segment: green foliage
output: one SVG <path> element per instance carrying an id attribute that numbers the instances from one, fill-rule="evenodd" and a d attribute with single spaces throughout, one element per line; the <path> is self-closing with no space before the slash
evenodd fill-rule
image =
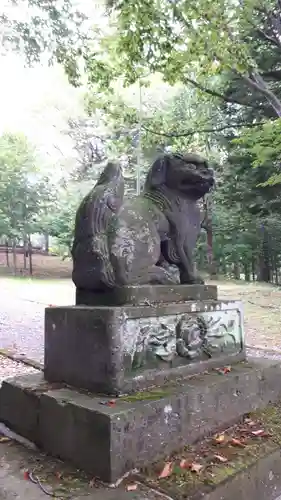
<path id="1" fill-rule="evenodd" d="M 275 167 L 277 171 L 270 175 L 266 181 L 261 184 L 263 186 L 273 185 L 281 183 L 281 174 L 280 170 L 281 158 L 281 119 L 271 120 L 253 130 L 246 130 L 245 133 L 233 141 L 234 143 L 239 145 L 245 152 L 251 155 L 252 159 L 252 167 L 262 167 L 270 169 L 272 172 L 272 167 Z"/>
<path id="2" fill-rule="evenodd" d="M 48 180 L 40 175 L 37 169 L 34 151 L 27 142 L 24 136 L 8 134 L 4 134 L 0 139 L 0 222 L 1 235 L 13 240 L 17 241 L 21 239 L 25 240 L 27 236 L 39 230 L 40 228 L 40 217 L 46 208 L 51 196 L 48 184 Z"/>
<path id="3" fill-rule="evenodd" d="M 58 244 L 58 250 L 60 254 L 64 256 L 67 255 L 69 256 L 73 238 L 76 211 L 83 195 L 75 183 L 64 189 L 59 191 L 56 198 L 50 206 L 49 206 L 44 219 L 44 229 L 50 236 L 55 237 Z"/>
<path id="4" fill-rule="evenodd" d="M 6 0 L 0 14 L 0 41 L 2 48 L 8 52 L 13 50 L 22 54 L 30 66 L 42 61 L 52 64 L 55 60 L 63 65 L 72 85 L 76 86 L 81 84 L 81 73 L 80 62 L 83 50 L 87 54 L 89 26 L 87 22 L 87 17 L 81 8 L 77 8 L 76 0 Z"/>
<path id="5" fill-rule="evenodd" d="M 248 67 L 251 60 L 247 44 L 243 40 L 244 36 L 250 28 L 249 19 L 254 10 L 255 4 L 254 0 L 236 4 L 222 0 L 199 0 L 186 2 L 182 0 L 176 2 L 151 0 L 141 0 L 131 1 L 120 0 L 113 3 L 113 7 L 118 19 L 118 51 L 127 55 L 126 77 L 130 83 L 139 77 L 139 70 L 146 67 L 153 71 L 161 71 L 171 83 L 180 78 L 184 79 L 189 64 L 195 68 L 197 62 L 205 73 L 216 73 L 219 66 L 245 71 Z"/>

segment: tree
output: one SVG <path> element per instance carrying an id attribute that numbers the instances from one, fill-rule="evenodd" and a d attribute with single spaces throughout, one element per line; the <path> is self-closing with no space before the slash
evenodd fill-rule
<path id="1" fill-rule="evenodd" d="M 24 53 L 28 64 L 38 63 L 42 58 L 51 63 L 55 61 L 63 64 L 72 84 L 76 85 L 79 72 L 79 62 L 83 49 L 87 44 L 89 28 L 88 15 L 93 9 L 77 8 L 77 2 L 73 0 L 4 0 L 0 17 L 0 40 L 2 49 L 19 51 Z"/>
<path id="2" fill-rule="evenodd" d="M 11 241 L 13 246 L 14 268 L 16 271 L 16 246 L 19 241 L 23 240 L 26 251 L 29 247 L 30 263 L 30 270 L 32 270 L 30 239 L 30 235 L 40 229 L 40 219 L 47 208 L 48 202 L 52 195 L 49 181 L 40 174 L 36 165 L 36 160 L 34 152 L 24 136 L 9 134 L 4 134 L 0 139 L 0 221 L 1 236 Z"/>
<path id="3" fill-rule="evenodd" d="M 250 91 L 256 100 L 269 104 L 275 115 L 281 116 L 281 101 L 274 88 L 274 81 L 267 82 L 267 76 L 260 71 L 259 62 L 261 51 L 273 46 L 275 58 L 270 60 L 269 73 L 278 73 L 278 55 L 280 51 L 281 26 L 280 21 L 281 8 L 277 0 L 247 0 L 237 3 L 227 0 L 193 0 L 188 2 L 181 0 L 174 2 L 167 0 L 160 2 L 156 0 L 117 0 L 110 3 L 113 21 L 115 28 L 111 34 L 103 38 L 101 47 L 87 56 L 88 64 L 87 68 L 92 80 L 108 81 L 114 77 L 123 75 L 127 83 L 132 83 L 147 72 L 161 72 L 166 80 L 173 84 L 177 81 L 193 85 L 199 90 L 234 104 L 244 104 L 244 98 Z M 244 96 L 240 101 L 224 94 L 220 91 L 227 79 L 234 76 L 242 82 L 244 89 Z M 105 52 L 110 54 L 105 61 Z M 118 72 L 116 60 L 120 63 Z"/>

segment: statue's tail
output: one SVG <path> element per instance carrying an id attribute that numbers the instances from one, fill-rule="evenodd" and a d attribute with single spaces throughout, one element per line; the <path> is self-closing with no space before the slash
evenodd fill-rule
<path id="1" fill-rule="evenodd" d="M 114 273 L 110 260 L 108 245 L 108 230 L 111 219 L 114 214 L 118 212 L 123 201 L 124 191 L 124 180 L 121 165 L 117 163 L 109 162 L 100 176 L 94 188 L 85 198 L 82 202 L 77 212 L 75 227 L 75 237 L 72 252 L 74 266 L 73 271 L 73 280 L 78 287 L 94 290 L 114 287 L 115 284 Z"/>

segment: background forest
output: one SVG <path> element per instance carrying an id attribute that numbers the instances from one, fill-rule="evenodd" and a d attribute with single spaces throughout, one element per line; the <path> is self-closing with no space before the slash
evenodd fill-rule
<path id="1" fill-rule="evenodd" d="M 70 0 L 26 0 L 20 2 L 5 0 L 1 17 L 0 154 L 0 228 L 1 242 L 9 260 L 8 249 L 12 247 L 15 267 L 17 245 L 23 245 L 31 268 L 31 246 L 42 246 L 46 252 L 57 253 L 67 259 L 72 239 L 75 212 L 80 199 L 92 187 L 108 158 L 119 158 L 123 163 L 128 193 L 140 190 L 148 166 L 159 152 L 182 150 L 196 151 L 206 156 L 216 171 L 216 188 L 203 207 L 208 213 L 207 228 L 202 233 L 197 250 L 198 267 L 211 275 L 224 275 L 239 279 L 264 281 L 279 284 L 281 277 L 281 4 L 278 0 L 245 0 L 243 4 L 227 0 L 161 0 L 120 0 L 109 4 Z"/>

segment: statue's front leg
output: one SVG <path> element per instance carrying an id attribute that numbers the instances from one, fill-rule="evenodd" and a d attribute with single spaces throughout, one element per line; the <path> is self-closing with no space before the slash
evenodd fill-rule
<path id="1" fill-rule="evenodd" d="M 185 256 L 185 265 L 183 265 L 182 260 L 178 265 L 180 276 L 180 283 L 183 284 L 204 284 L 204 280 L 199 276 L 195 270 L 194 266 L 194 262 L 192 253 L 189 248 L 187 244 L 183 244 L 183 250 L 182 250 Z"/>
<path id="2" fill-rule="evenodd" d="M 187 273 L 185 268 L 180 264 L 178 265 L 180 276 L 180 283 L 183 284 L 204 284 L 204 280 L 198 275 L 194 272 L 191 274 Z"/>
<path id="3" fill-rule="evenodd" d="M 194 269 L 193 254 L 188 243 L 188 235 L 185 227 L 186 223 L 185 219 L 181 214 L 169 212 L 165 212 L 165 216 L 170 224 L 171 229 L 172 241 L 173 244 L 167 244 L 168 250 L 168 256 L 171 262 L 175 262 L 178 267 L 180 274 L 180 280 L 181 284 L 193 284 L 197 283 L 204 284 L 204 281 L 196 274 Z M 176 263 L 173 258 L 173 249 L 175 249 L 179 259 Z"/>

